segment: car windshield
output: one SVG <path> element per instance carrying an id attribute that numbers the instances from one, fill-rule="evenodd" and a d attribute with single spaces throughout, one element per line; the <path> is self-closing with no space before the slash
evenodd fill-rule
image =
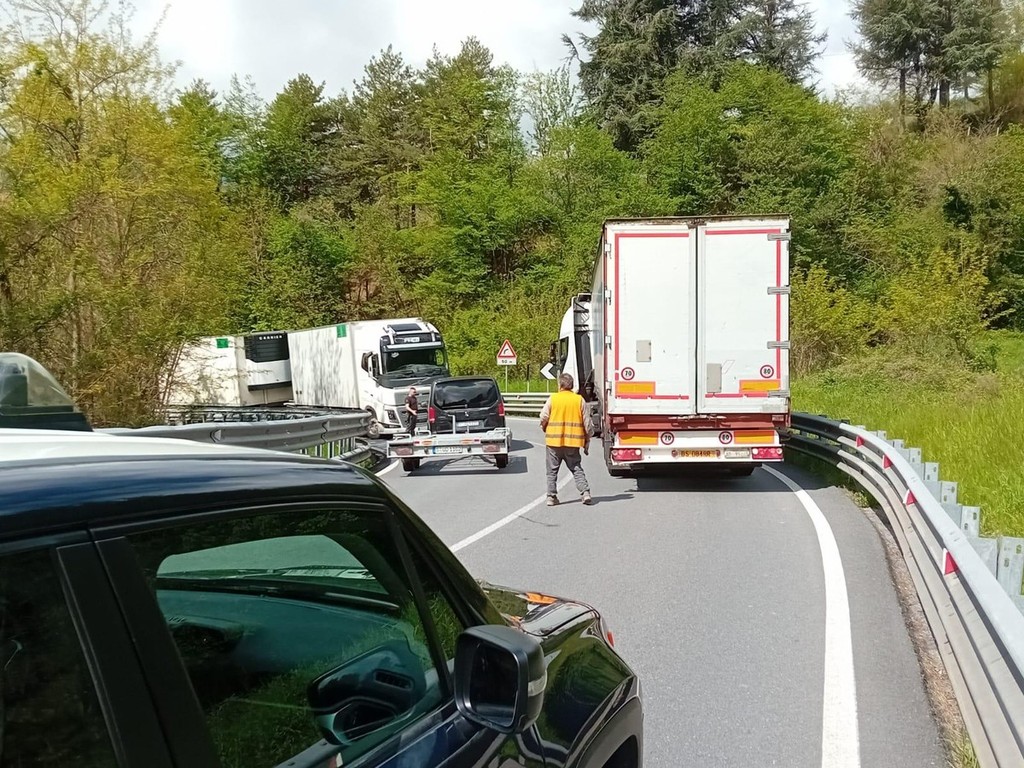
<path id="1" fill-rule="evenodd" d="M 471 379 L 445 382 L 434 385 L 434 403 L 441 409 L 458 407 L 477 408 L 493 406 L 498 401 L 499 393 L 497 387 L 494 382 L 488 379 Z"/>

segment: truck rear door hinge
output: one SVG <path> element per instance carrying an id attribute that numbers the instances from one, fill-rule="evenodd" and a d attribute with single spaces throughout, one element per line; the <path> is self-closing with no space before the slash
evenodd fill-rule
<path id="1" fill-rule="evenodd" d="M 611 304 L 612 294 L 610 289 L 605 289 L 604 293 L 604 297 L 608 304 Z"/>
<path id="2" fill-rule="evenodd" d="M 789 341 L 769 341 L 766 348 L 773 350 L 777 349 L 782 350 L 788 350 L 792 347 Z"/>
<path id="3" fill-rule="evenodd" d="M 787 242 L 791 241 L 792 237 L 791 233 L 787 233 L 775 234 L 768 234 L 768 241 L 783 241 Z"/>
<path id="4" fill-rule="evenodd" d="M 606 347 L 610 348 L 612 345 L 612 336 L 610 335 L 606 335 L 605 338 L 605 343 Z"/>
<path id="5" fill-rule="evenodd" d="M 606 241 L 604 244 L 604 250 L 605 254 L 610 254 L 611 252 L 611 242 Z"/>
<path id="6" fill-rule="evenodd" d="M 791 394 L 789 390 L 780 389 L 778 390 L 770 390 L 767 394 L 772 397 L 791 398 Z"/>
<path id="7" fill-rule="evenodd" d="M 767 290 L 768 295 L 791 295 L 791 286 L 769 286 Z"/>

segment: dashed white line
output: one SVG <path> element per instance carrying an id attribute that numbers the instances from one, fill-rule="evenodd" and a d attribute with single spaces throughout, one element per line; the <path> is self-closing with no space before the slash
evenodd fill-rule
<path id="1" fill-rule="evenodd" d="M 809 494 L 787 476 L 765 465 L 763 469 L 788 487 L 798 498 L 814 525 L 822 557 L 825 591 L 825 629 L 824 694 L 822 740 L 822 768 L 860 768 L 859 732 L 849 599 L 841 556 L 834 534 L 824 515 Z"/>

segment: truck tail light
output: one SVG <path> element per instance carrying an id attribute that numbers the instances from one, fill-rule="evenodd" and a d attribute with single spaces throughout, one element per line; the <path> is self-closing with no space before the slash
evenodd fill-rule
<path id="1" fill-rule="evenodd" d="M 617 462 L 629 462 L 642 460 L 643 456 L 643 452 L 641 449 L 629 448 L 617 448 L 611 450 L 612 459 Z"/>
<path id="2" fill-rule="evenodd" d="M 436 421 L 436 409 L 432 406 L 428 406 L 428 422 L 433 423 Z"/>
<path id="3" fill-rule="evenodd" d="M 752 459 L 758 459 L 767 460 L 782 459 L 784 455 L 784 449 L 780 447 L 773 447 L 769 448 L 754 448 L 752 451 Z"/>

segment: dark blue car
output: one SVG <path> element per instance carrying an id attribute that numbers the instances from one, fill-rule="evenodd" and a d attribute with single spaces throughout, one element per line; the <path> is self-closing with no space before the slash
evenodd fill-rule
<path id="1" fill-rule="evenodd" d="M 612 639 L 597 611 L 585 604 L 481 584 L 473 579 L 445 545 L 371 473 L 338 463 L 279 453 L 80 431 L 0 429 L 0 768 L 31 766 L 228 768 L 374 766 L 421 768 L 437 766 L 635 768 L 642 764 L 642 710 L 637 677 L 612 648 Z"/>

